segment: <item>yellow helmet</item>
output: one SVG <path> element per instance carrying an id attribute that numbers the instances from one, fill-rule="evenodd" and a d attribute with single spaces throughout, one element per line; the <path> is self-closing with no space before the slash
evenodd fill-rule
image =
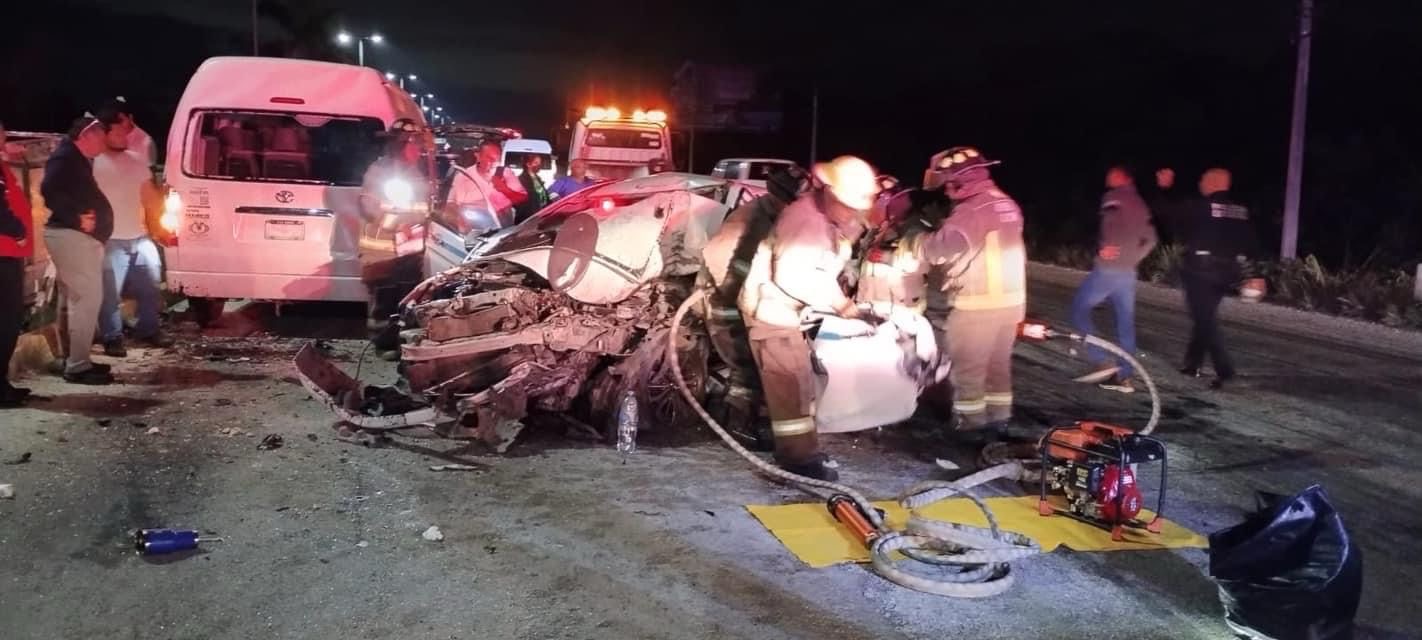
<path id="1" fill-rule="evenodd" d="M 816 164 L 814 168 L 814 176 L 824 184 L 833 196 L 843 204 L 856 210 L 865 211 L 871 209 L 879 189 L 876 172 L 866 161 L 854 156 L 840 156 L 829 162 Z"/>

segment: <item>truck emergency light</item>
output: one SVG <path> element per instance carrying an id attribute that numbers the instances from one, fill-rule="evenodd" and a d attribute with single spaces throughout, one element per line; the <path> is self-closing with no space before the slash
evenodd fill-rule
<path id="1" fill-rule="evenodd" d="M 622 120 L 622 112 L 616 107 L 589 106 L 585 112 L 583 120 L 587 122 L 603 120 Z M 667 115 L 663 110 L 650 110 L 636 109 L 631 113 L 630 120 L 635 122 L 666 123 Z"/>

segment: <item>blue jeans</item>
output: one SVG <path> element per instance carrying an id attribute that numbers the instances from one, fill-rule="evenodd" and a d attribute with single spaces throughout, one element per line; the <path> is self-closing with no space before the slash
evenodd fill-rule
<path id="1" fill-rule="evenodd" d="M 159 286 L 162 266 L 156 245 L 148 236 L 128 240 L 113 239 L 107 240 L 103 270 L 103 301 L 100 313 L 100 331 L 104 341 L 122 339 L 124 327 L 120 307 L 123 293 L 127 291 L 137 302 L 137 322 L 133 330 L 136 338 L 149 338 L 158 332 L 161 297 Z"/>
<path id="2" fill-rule="evenodd" d="M 1132 271 L 1095 268 L 1083 281 L 1073 301 L 1071 313 L 1073 325 L 1078 332 L 1089 335 L 1097 335 L 1092 320 L 1092 310 L 1109 299 L 1114 307 L 1118 337 L 1116 342 L 1122 349 L 1134 355 L 1137 351 L 1134 321 L 1134 309 L 1136 285 L 1136 274 Z M 1098 347 L 1087 346 L 1087 359 L 1094 364 L 1101 364 L 1108 360 L 1108 354 Z M 1133 370 L 1127 362 L 1119 361 L 1120 377 L 1129 377 Z"/>

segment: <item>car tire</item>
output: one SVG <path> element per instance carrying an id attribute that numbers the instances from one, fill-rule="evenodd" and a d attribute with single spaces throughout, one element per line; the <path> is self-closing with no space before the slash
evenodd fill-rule
<path id="1" fill-rule="evenodd" d="M 195 297 L 188 299 L 189 308 L 195 320 L 200 327 L 205 328 L 212 326 L 221 318 L 225 310 L 226 298 L 201 298 Z"/>

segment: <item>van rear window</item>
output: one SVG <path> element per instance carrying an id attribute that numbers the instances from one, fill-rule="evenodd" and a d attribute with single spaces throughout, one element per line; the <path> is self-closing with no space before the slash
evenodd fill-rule
<path id="1" fill-rule="evenodd" d="M 360 186 L 366 169 L 380 156 L 384 124 L 376 118 L 264 112 L 207 111 L 194 113 L 198 120 L 196 132 L 188 141 L 184 161 L 185 172 L 196 177 L 255 182 L 307 182 L 337 186 Z"/>
<path id="2" fill-rule="evenodd" d="M 662 133 L 652 130 L 638 129 L 590 128 L 587 132 L 586 139 L 588 145 L 596 147 L 608 147 L 638 149 L 662 149 Z"/>

